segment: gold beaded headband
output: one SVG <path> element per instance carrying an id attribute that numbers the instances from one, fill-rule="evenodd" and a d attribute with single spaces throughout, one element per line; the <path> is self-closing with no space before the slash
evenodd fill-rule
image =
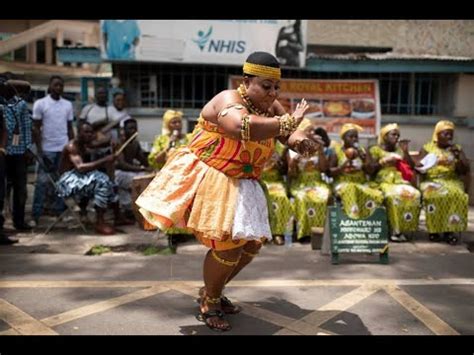
<path id="1" fill-rule="evenodd" d="M 280 68 L 278 68 L 262 65 L 246 62 L 245 61 L 243 68 L 244 75 L 245 74 L 254 75 L 256 76 L 263 77 L 280 80 L 281 76 L 281 72 Z"/>

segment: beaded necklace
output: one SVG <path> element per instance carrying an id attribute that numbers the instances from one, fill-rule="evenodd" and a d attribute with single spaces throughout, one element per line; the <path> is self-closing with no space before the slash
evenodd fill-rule
<path id="1" fill-rule="evenodd" d="M 245 105 L 251 112 L 257 114 L 258 116 L 262 116 L 267 117 L 269 116 L 268 112 L 265 112 L 257 108 L 251 101 L 246 91 L 245 85 L 241 84 L 237 90 Z"/>

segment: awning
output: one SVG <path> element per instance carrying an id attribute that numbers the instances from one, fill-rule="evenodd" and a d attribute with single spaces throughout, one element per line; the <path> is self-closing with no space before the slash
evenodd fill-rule
<path id="1" fill-rule="evenodd" d="M 466 57 L 443 56 L 424 54 L 409 54 L 388 52 L 390 53 L 376 53 L 338 54 L 324 55 L 310 54 L 306 61 L 306 65 L 305 69 L 310 71 L 327 72 L 400 72 L 431 73 L 474 73 L 474 58 Z"/>

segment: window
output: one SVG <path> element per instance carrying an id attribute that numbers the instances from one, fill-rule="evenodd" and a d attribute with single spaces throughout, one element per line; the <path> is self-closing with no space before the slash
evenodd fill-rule
<path id="1" fill-rule="evenodd" d="M 228 79 L 230 75 L 241 75 L 241 68 L 236 66 L 187 65 L 166 64 L 118 64 L 114 71 L 119 72 L 127 93 L 130 106 L 141 107 L 168 107 L 200 109 L 217 93 L 228 88 Z M 313 72 L 295 69 L 282 69 L 283 78 L 317 79 L 378 79 L 382 114 L 403 115 L 433 115 L 439 113 L 439 98 L 437 94 L 440 87 L 440 76 L 435 74 L 415 73 L 363 73 L 355 72 L 351 73 L 333 72 Z"/>

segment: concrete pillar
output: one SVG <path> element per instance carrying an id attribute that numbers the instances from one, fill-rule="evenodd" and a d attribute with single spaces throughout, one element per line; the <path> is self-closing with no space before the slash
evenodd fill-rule
<path id="1" fill-rule="evenodd" d="M 64 34 L 62 30 L 58 29 L 56 33 L 56 47 L 62 47 L 64 44 Z M 60 58 L 56 57 L 56 62 L 58 66 L 63 66 L 63 63 L 59 61 L 59 59 Z"/>
<path id="2" fill-rule="evenodd" d="M 53 61 L 53 55 L 54 55 L 53 51 L 54 51 L 52 43 L 52 38 L 47 37 L 46 39 L 45 37 L 45 56 L 46 64 L 47 64 L 51 65 Z"/>
<path id="3" fill-rule="evenodd" d="M 34 42 L 29 43 L 26 48 L 26 61 L 29 63 L 34 64 L 37 62 L 37 58 L 36 41 L 32 41 Z"/>
<path id="4" fill-rule="evenodd" d="M 83 47 L 90 47 L 92 42 L 91 34 L 87 33 L 84 33 L 83 40 Z M 82 66 L 82 68 L 87 69 L 91 68 L 89 63 L 83 63 Z"/>

